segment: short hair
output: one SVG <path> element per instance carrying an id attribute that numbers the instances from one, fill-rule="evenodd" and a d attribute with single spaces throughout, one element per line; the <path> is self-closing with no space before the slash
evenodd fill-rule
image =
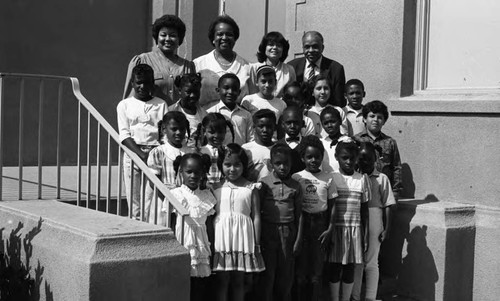
<path id="1" fill-rule="evenodd" d="M 306 102 L 310 93 L 307 92 L 309 91 L 307 83 L 295 81 L 293 81 L 286 84 L 283 89 L 283 97 L 282 97 L 285 102 L 293 97 L 286 91 L 290 88 L 298 88 L 299 92 L 298 96 L 304 100 L 304 102 Z"/>
<path id="2" fill-rule="evenodd" d="M 283 120 L 286 113 L 291 112 L 298 114 L 302 119 L 303 121 L 303 115 L 301 111 L 298 107 L 294 106 L 290 106 L 286 107 L 281 116 L 281 120 Z"/>
<path id="3" fill-rule="evenodd" d="M 375 159 L 377 159 L 377 155 L 376 146 L 372 143 L 368 141 L 362 141 L 364 142 L 359 142 L 359 151 L 365 150 L 366 151 L 372 155 L 373 155 Z"/>
<path id="4" fill-rule="evenodd" d="M 261 109 L 259 110 L 253 114 L 252 119 L 253 123 L 256 124 L 258 120 L 264 118 L 268 118 L 272 120 L 274 125 L 275 123 L 276 125 L 276 116 L 274 112 L 269 109 Z"/>
<path id="5" fill-rule="evenodd" d="M 344 91 L 347 92 L 347 89 L 351 86 L 353 85 L 360 86 L 364 92 L 365 88 L 364 85 L 362 81 L 358 79 L 351 79 L 347 81 L 345 85 Z"/>
<path id="6" fill-rule="evenodd" d="M 221 85 L 223 80 L 226 79 L 233 79 L 237 81 L 239 86 L 241 86 L 241 85 L 240 81 L 236 74 L 232 73 L 225 73 L 219 78 L 218 83 L 218 85 L 219 89 Z"/>
<path id="7" fill-rule="evenodd" d="M 179 111 L 168 111 L 158 123 L 158 140 L 162 145 L 163 141 L 162 142 L 163 138 L 162 128 L 166 125 L 172 120 L 176 121 L 180 126 L 184 126 L 188 135 L 188 139 L 190 136 L 190 129 L 189 122 L 186 117 L 185 114 Z"/>
<path id="8" fill-rule="evenodd" d="M 216 130 L 216 131 L 225 130 L 228 128 L 231 133 L 233 138 L 231 142 L 234 142 L 234 129 L 232 123 L 223 116 L 222 114 L 213 112 L 207 114 L 198 125 L 197 130 L 197 145 L 200 138 L 202 147 L 208 143 L 204 134 L 207 128 L 212 128 Z"/>
<path id="9" fill-rule="evenodd" d="M 275 69 L 271 66 L 265 64 L 257 68 L 256 73 L 256 77 L 258 80 L 260 76 L 263 75 L 272 74 L 276 79 L 276 73 Z"/>
<path id="10" fill-rule="evenodd" d="M 300 142 L 298 146 L 296 148 L 299 153 L 301 158 L 303 158 L 305 154 L 307 147 L 311 147 L 318 148 L 323 156 L 325 151 L 323 144 L 319 138 L 315 135 L 308 135 L 304 137 L 303 137 Z"/>
<path id="11" fill-rule="evenodd" d="M 187 74 L 177 75 L 174 80 L 174 85 L 179 89 L 180 89 L 187 83 L 192 83 L 190 84 L 201 86 L 201 74 L 199 73 L 185 73 Z"/>
<path id="12" fill-rule="evenodd" d="M 367 117 L 370 112 L 375 113 L 381 113 L 384 117 L 385 121 L 387 121 L 389 117 L 388 109 L 386 105 L 382 102 L 378 100 L 374 100 L 372 101 L 367 103 L 363 106 L 362 111 L 363 118 L 367 119 Z"/>
<path id="13" fill-rule="evenodd" d="M 208 37 L 211 44 L 213 44 L 213 43 L 215 36 L 215 28 L 218 24 L 223 23 L 227 24 L 231 26 L 234 34 L 235 41 L 238 40 L 240 33 L 239 27 L 238 26 L 234 19 L 232 18 L 228 15 L 218 15 L 212 22 L 209 27 L 208 33 Z"/>
<path id="14" fill-rule="evenodd" d="M 306 36 L 310 35 L 315 36 L 319 38 L 322 44 L 324 44 L 324 39 L 322 35 L 322 34 L 317 31 L 308 31 L 304 32 L 304 33 L 302 37 L 302 41 Z"/>
<path id="15" fill-rule="evenodd" d="M 173 164 L 175 175 L 177 175 L 180 169 L 180 167 L 184 166 L 188 159 L 194 159 L 198 161 L 203 169 L 203 171 L 205 174 L 209 172 L 211 165 L 211 161 L 210 156 L 206 154 L 190 153 L 185 153 L 187 154 L 177 156 L 174 161 Z"/>
<path id="16" fill-rule="evenodd" d="M 324 119 L 325 115 L 330 114 L 334 115 L 341 123 L 342 119 L 340 113 L 337 109 L 331 106 L 328 106 L 324 108 L 320 114 L 320 121 L 322 122 Z"/>
<path id="17" fill-rule="evenodd" d="M 346 150 L 347 152 L 355 154 L 357 156 L 359 152 L 359 147 L 357 141 L 352 139 L 344 140 L 339 140 L 335 150 L 335 155 L 338 155 L 342 150 Z"/>
<path id="18" fill-rule="evenodd" d="M 276 155 L 280 154 L 283 155 L 291 160 L 292 152 L 292 150 L 287 144 L 283 143 L 278 143 L 271 147 L 270 154 L 271 161 Z"/>
<path id="19" fill-rule="evenodd" d="M 132 70 L 132 78 L 140 76 L 145 77 L 151 77 L 153 80 L 154 82 L 154 72 L 151 66 L 147 64 L 139 64 L 135 66 L 134 66 Z"/>
<path id="20" fill-rule="evenodd" d="M 226 158 L 234 154 L 238 156 L 243 166 L 243 175 L 245 178 L 247 173 L 248 167 L 248 163 L 249 161 L 248 156 L 245 151 L 239 144 L 234 143 L 230 143 L 225 146 L 219 147 L 218 152 L 219 155 L 217 159 L 217 165 L 222 174 L 223 174 L 223 163 Z"/>
<path id="21" fill-rule="evenodd" d="M 156 45 L 158 42 L 158 38 L 160 30 L 165 27 L 168 28 L 175 29 L 179 36 L 179 45 L 182 45 L 185 36 L 186 28 L 185 23 L 178 17 L 174 15 L 169 15 L 167 14 L 155 20 L 152 26 L 152 37 L 154 38 Z"/>
<path id="22" fill-rule="evenodd" d="M 273 31 L 264 35 L 258 48 L 257 56 L 258 62 L 262 63 L 266 61 L 267 57 L 265 53 L 266 47 L 268 45 L 272 42 L 282 45 L 283 49 L 282 55 L 279 60 L 283 63 L 288 56 L 288 52 L 290 47 L 289 43 L 280 32 Z"/>

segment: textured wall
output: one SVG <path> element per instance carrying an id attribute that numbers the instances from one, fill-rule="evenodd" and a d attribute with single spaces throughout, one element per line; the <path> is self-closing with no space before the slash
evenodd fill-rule
<path id="1" fill-rule="evenodd" d="M 36 279 L 33 291 L 40 295 L 41 300 L 189 300 L 190 258 L 188 252 L 178 243 L 170 229 L 107 214 L 54 201 L 2 201 L 0 205 L 0 242 L 11 246 L 4 250 L 11 261 L 11 266 L 15 266 L 17 255 L 22 255 L 20 263 L 29 268 L 32 279 Z"/>

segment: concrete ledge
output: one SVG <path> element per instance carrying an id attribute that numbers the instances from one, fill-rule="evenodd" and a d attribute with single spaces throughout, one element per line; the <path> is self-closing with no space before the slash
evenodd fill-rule
<path id="1" fill-rule="evenodd" d="M 393 225 L 393 231 L 390 239 L 382 245 L 381 271 L 392 275 L 396 279 L 395 290 L 397 294 L 419 300 L 472 300 L 472 294 L 474 263 L 474 243 L 475 235 L 474 206 L 464 204 L 448 202 L 427 202 L 420 200 L 404 200 L 399 202 Z"/>
<path id="2" fill-rule="evenodd" d="M 33 254 L 28 254 L 29 262 L 37 262 L 42 267 L 40 275 L 45 283 L 45 288 L 40 289 L 41 300 L 189 300 L 190 260 L 188 252 L 178 243 L 170 229 L 161 227 L 66 204 L 55 201 L 1 201 L 0 206 L 0 229 L 2 229 L 2 240 L 8 240 L 8 233 L 22 225 L 19 237 L 25 237 L 33 228 L 31 241 Z"/>

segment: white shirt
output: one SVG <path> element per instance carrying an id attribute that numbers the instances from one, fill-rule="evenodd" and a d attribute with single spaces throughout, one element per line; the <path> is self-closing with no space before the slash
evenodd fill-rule
<path id="1" fill-rule="evenodd" d="M 220 101 L 206 111 L 209 113 L 219 113 L 226 117 L 232 123 L 234 132 L 234 143 L 241 145 L 254 140 L 254 132 L 253 128 L 252 115 L 246 110 L 242 108 L 236 104 L 235 109 L 231 111 L 222 101 Z M 230 131 L 228 129 L 224 143 L 225 145 L 232 142 L 232 136 Z"/>
<path id="2" fill-rule="evenodd" d="M 321 113 L 326 107 L 330 106 L 336 109 L 340 114 L 341 119 L 340 132 L 343 136 L 348 134 L 348 126 L 345 112 L 342 108 L 328 104 L 324 107 L 319 106 L 317 103 L 309 109 L 309 113 L 310 112 L 317 114 L 319 118 Z M 327 137 L 328 135 L 321 125 L 321 132 L 320 137 Z"/>
<path id="3" fill-rule="evenodd" d="M 254 182 L 258 181 L 262 178 L 270 174 L 271 170 L 270 154 L 270 150 L 272 146 L 269 147 L 261 145 L 254 141 L 242 145 L 242 148 L 246 151 L 249 161 L 248 171 L 248 175 L 247 179 Z"/>
<path id="4" fill-rule="evenodd" d="M 277 121 L 281 115 L 286 107 L 286 103 L 281 99 L 275 97 L 271 100 L 268 100 L 261 97 L 256 93 L 254 94 L 248 95 L 244 97 L 240 105 L 247 110 L 253 115 L 256 112 L 261 109 L 269 109 L 274 112 L 276 116 Z"/>
<path id="5" fill-rule="evenodd" d="M 348 135 L 352 137 L 353 136 L 364 131 L 365 127 L 365 124 L 363 120 L 362 109 L 362 108 L 358 110 L 353 109 L 350 105 L 346 105 L 343 109 L 345 113 L 347 121 L 348 129 Z"/>
<path id="6" fill-rule="evenodd" d="M 120 141 L 131 138 L 139 145 L 158 145 L 158 123 L 168 111 L 167 105 L 165 101 L 157 97 L 155 97 L 148 101 L 142 101 L 134 97 L 130 97 L 122 100 L 117 106 L 117 117 L 119 136 Z"/>
<path id="7" fill-rule="evenodd" d="M 318 213 L 326 211 L 328 208 L 328 200 L 336 198 L 338 194 L 333 178 L 333 173 L 322 171 L 313 174 L 306 170 L 304 170 L 292 175 L 293 179 L 299 182 L 302 188 L 304 197 L 302 210 L 308 213 Z"/>
<path id="8" fill-rule="evenodd" d="M 331 146 L 332 141 L 328 136 L 326 137 L 321 139 L 322 142 L 325 150 L 322 163 L 322 170 L 329 172 L 339 171 L 339 166 L 338 162 L 335 157 L 335 154 L 336 148 L 338 144 Z"/>

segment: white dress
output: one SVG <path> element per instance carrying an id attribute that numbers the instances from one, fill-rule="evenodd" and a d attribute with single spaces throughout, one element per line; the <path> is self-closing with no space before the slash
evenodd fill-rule
<path id="1" fill-rule="evenodd" d="M 210 260 L 210 243 L 208 239 L 206 224 L 207 217 L 215 213 L 214 207 L 217 202 L 211 191 L 207 189 L 203 190 L 198 189 L 194 191 L 184 185 L 170 191 L 188 211 L 190 215 L 185 217 L 184 225 L 183 246 L 188 249 L 191 257 L 191 277 L 207 277 L 211 275 Z M 179 217 L 176 224 L 176 238 L 180 241 L 182 228 Z M 168 202 L 164 202 L 164 208 L 168 207 Z"/>
<path id="2" fill-rule="evenodd" d="M 229 182 L 225 182 L 221 187 L 217 189 L 214 193 L 217 200 L 216 210 L 217 214 L 214 222 L 215 228 L 215 253 L 213 257 L 213 271 L 230 271 L 259 272 L 265 270 L 263 258 L 260 252 L 255 252 L 255 235 L 253 222 L 251 218 L 252 201 L 251 198 L 253 189 L 260 189 L 260 184 L 253 184 L 249 182 L 245 187 L 237 186 Z"/>

